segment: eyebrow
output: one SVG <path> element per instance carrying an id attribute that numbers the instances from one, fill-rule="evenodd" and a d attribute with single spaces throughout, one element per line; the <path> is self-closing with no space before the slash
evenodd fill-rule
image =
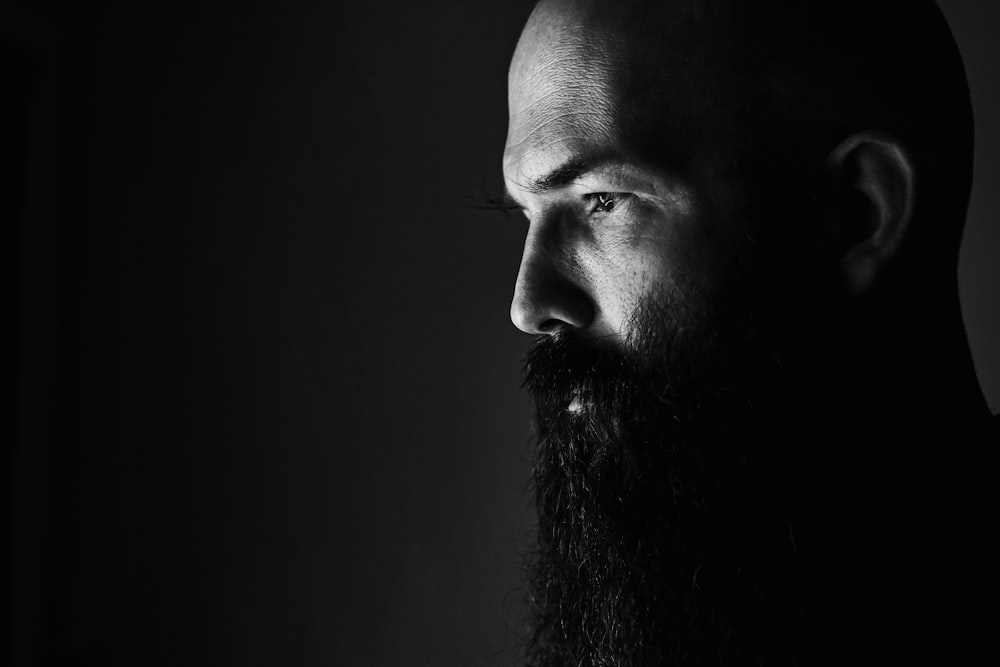
<path id="1" fill-rule="evenodd" d="M 610 156 L 595 158 L 579 156 L 569 159 L 546 174 L 531 180 L 524 189 L 533 194 L 540 194 L 564 187 L 574 182 L 584 175 L 607 164 L 620 161 Z M 505 200 L 512 204 L 518 205 L 509 188 L 505 187 Z"/>
<path id="2" fill-rule="evenodd" d="M 526 188 L 531 192 L 537 194 L 546 192 L 564 187 L 579 179 L 584 174 L 594 169 L 599 165 L 593 160 L 581 157 L 573 157 L 547 174 L 534 179 Z M 602 163 L 607 161 L 601 159 Z"/>

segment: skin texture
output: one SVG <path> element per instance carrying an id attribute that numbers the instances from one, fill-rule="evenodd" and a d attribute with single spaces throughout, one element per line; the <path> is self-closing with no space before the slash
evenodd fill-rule
<path id="1" fill-rule="evenodd" d="M 625 341 L 625 324 L 639 302 L 655 288 L 692 309 L 711 299 L 726 265 L 732 261 L 742 231 L 731 211 L 737 203 L 727 184 L 711 177 L 715 164 L 685 160 L 651 162 L 641 148 L 650 141 L 632 115 L 620 74 L 643 56 L 648 45 L 626 35 L 627 26 L 585 3 L 544 3 L 537 9 L 518 46 L 510 71 L 510 124 L 502 165 L 508 194 L 521 205 L 530 223 L 511 310 L 512 321 L 525 333 L 543 333 L 565 325 L 584 330 L 595 339 Z M 538 184 L 567 165 L 582 165 L 578 174 L 555 187 L 541 189 Z M 613 196 L 603 205 L 593 199 L 603 192 Z"/>

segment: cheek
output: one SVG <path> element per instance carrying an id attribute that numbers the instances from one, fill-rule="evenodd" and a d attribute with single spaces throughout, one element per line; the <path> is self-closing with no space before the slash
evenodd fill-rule
<path id="1" fill-rule="evenodd" d="M 666 298 L 676 306 L 692 307 L 700 299 L 702 274 L 706 266 L 702 252 L 692 242 L 674 231 L 662 230 L 654 234 L 626 234 L 614 229 L 595 235 L 592 250 L 579 260 L 591 279 L 591 290 L 605 325 L 622 337 L 632 316 L 643 301 L 655 295 L 659 298 Z"/>

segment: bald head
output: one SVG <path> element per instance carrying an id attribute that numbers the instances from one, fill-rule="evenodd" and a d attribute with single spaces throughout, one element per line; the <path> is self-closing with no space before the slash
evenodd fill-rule
<path id="1" fill-rule="evenodd" d="M 648 0 L 627 0 L 615 3 L 594 1 L 552 0 L 539 3 L 528 22 L 512 60 L 509 79 L 510 139 L 529 140 L 534 131 L 540 144 L 569 125 L 576 131 L 627 142 L 630 149 L 655 155 L 650 141 L 655 139 L 667 144 L 658 148 L 678 155 L 681 143 L 695 127 L 694 118 L 701 118 L 701 126 L 709 125 L 705 113 L 719 110 L 715 104 L 720 80 L 733 78 L 725 73 L 732 59 L 725 36 L 730 24 L 700 2 L 656 2 Z"/>
<path id="2" fill-rule="evenodd" d="M 940 194 L 951 217 L 961 220 L 971 184 L 972 120 L 968 89 L 959 53 L 945 21 L 933 0 L 619 0 L 542 0 L 529 19 L 511 65 L 509 86 L 512 135 L 534 116 L 570 117 L 583 105 L 613 119 L 614 130 L 654 158 L 660 153 L 679 160 L 714 149 L 735 160 L 752 151 L 808 152 L 807 159 L 820 160 L 850 133 L 862 130 L 886 131 L 899 139 L 934 184 L 926 190 L 933 199 Z"/>

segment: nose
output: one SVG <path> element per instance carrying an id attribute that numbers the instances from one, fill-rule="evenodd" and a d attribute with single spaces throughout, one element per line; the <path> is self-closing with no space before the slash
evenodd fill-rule
<path id="1" fill-rule="evenodd" d="M 515 327 L 526 333 L 537 334 L 553 333 L 562 327 L 587 328 L 595 318 L 593 302 L 581 284 L 579 272 L 573 269 L 573 264 L 567 260 L 565 249 L 559 239 L 542 227 L 532 224 L 527 236 L 516 282 L 510 314 Z"/>

